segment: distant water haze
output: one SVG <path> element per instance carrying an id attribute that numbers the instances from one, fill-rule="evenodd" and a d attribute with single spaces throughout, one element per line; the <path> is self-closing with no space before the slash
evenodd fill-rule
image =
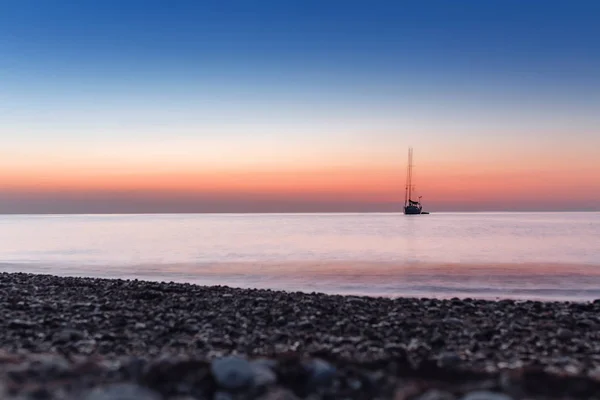
<path id="1" fill-rule="evenodd" d="M 439 213 L 426 216 L 405 216 L 395 213 L 355 214 L 178 214 L 143 215 L 8 215 L 0 217 L 0 270 L 112 278 L 129 278 L 302 291 L 383 296 L 414 296 L 586 300 L 600 298 L 600 248 L 596 245 L 600 234 L 600 213 Z"/>

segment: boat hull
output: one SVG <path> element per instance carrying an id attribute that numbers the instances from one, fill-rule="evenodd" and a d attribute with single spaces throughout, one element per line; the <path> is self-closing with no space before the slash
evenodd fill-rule
<path id="1" fill-rule="evenodd" d="M 404 209 L 404 214 L 409 215 L 417 215 L 422 214 L 422 211 L 421 207 L 413 206 L 406 206 Z"/>

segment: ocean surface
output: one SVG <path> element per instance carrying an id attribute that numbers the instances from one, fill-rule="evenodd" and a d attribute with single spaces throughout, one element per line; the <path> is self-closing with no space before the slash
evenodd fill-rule
<path id="1" fill-rule="evenodd" d="M 58 275 L 187 282 L 199 284 L 379 296 L 506 298 L 580 301 L 600 298 L 600 213 L 438 213 L 420 216 L 369 213 L 365 214 L 167 214 L 143 215 L 0 215 L 0 271 L 41 273 Z"/>

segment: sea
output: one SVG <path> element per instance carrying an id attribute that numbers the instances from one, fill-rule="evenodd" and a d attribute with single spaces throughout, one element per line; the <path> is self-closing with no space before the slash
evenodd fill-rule
<path id="1" fill-rule="evenodd" d="M 394 297 L 414 297 L 589 301 L 600 298 L 600 213 L 589 212 L 565 213 L 433 213 L 429 215 L 407 216 L 398 213 L 298 214 L 150 214 L 128 215 L 0 215 L 0 272 L 23 272 L 52 275 L 182 282 L 198 284 L 337 294 Z"/>

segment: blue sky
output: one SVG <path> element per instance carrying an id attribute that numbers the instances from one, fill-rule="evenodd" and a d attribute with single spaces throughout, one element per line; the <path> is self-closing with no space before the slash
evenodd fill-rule
<path id="1" fill-rule="evenodd" d="M 99 158 L 112 160 L 126 169 L 132 162 L 138 169 L 156 163 L 178 167 L 177 155 L 196 145 L 199 157 L 209 161 L 217 148 L 234 168 L 243 169 L 276 153 L 272 168 L 282 157 L 325 168 L 332 161 L 361 159 L 364 163 L 385 161 L 402 168 L 404 150 L 409 144 L 417 147 L 423 164 L 465 161 L 468 165 L 490 159 L 498 163 L 510 159 L 509 149 L 524 148 L 518 156 L 529 159 L 560 157 L 562 150 L 579 159 L 590 175 L 597 172 L 590 147 L 600 145 L 600 3 L 593 1 L 360 1 L 80 1 L 11 0 L 0 2 L 0 135 L 4 147 L 0 169 L 18 171 L 29 158 L 39 170 L 45 169 L 41 154 L 50 154 L 54 163 L 76 168 L 97 157 L 94 168 L 105 168 Z M 129 155 L 114 155 L 118 148 L 127 149 Z M 232 141 L 238 144 L 238 149 L 226 150 Z M 157 150 L 165 146 L 173 149 L 162 154 Z"/>
<path id="2" fill-rule="evenodd" d="M 522 123 L 518 110 L 525 106 L 537 118 L 548 109 L 565 109 L 589 119 L 598 102 L 600 59 L 598 18 L 600 7 L 597 2 L 509 1 L 460 2 L 440 1 L 408 2 L 303 1 L 168 2 L 164 1 L 18 1 L 4 1 L 0 7 L 0 70 L 3 88 L 2 105 L 13 103 L 27 112 L 36 110 L 72 114 L 79 109 L 84 120 L 88 108 L 105 113 L 132 115 L 153 111 L 170 116 L 186 118 L 186 106 L 200 101 L 207 116 L 263 114 L 279 102 L 278 118 L 293 120 L 315 113 L 319 117 L 366 119 L 354 113 L 360 109 L 383 121 L 395 119 L 391 108 L 398 106 L 442 117 L 446 109 L 466 120 L 471 112 L 514 114 Z"/>

